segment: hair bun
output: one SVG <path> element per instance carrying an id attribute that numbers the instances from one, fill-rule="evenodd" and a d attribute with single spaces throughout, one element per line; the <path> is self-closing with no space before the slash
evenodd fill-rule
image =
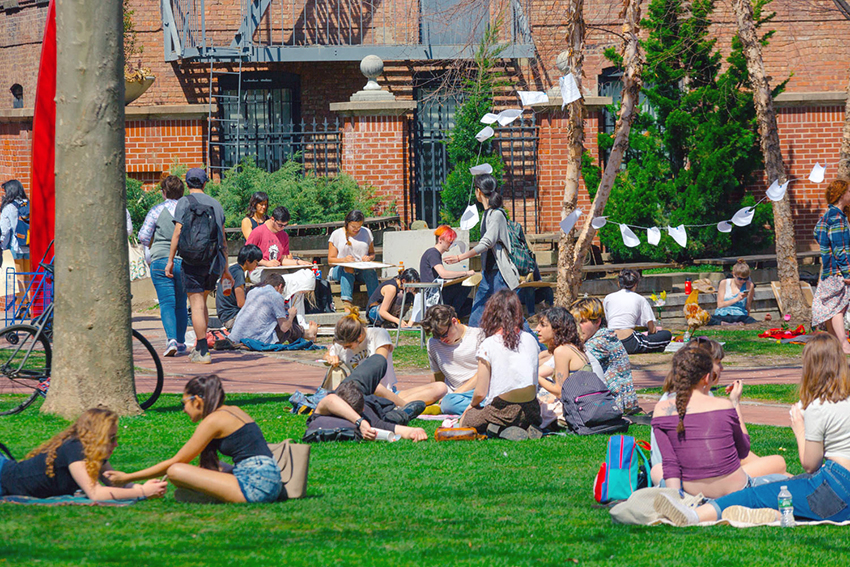
<path id="1" fill-rule="evenodd" d="M 741 264 L 742 264 L 746 263 L 744 259 L 742 258 L 738 258 L 736 263 Z"/>

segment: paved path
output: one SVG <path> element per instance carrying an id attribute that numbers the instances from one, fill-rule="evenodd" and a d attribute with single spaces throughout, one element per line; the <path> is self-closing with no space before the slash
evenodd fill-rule
<path id="1" fill-rule="evenodd" d="M 313 391 L 320 385 L 327 370 L 322 364 L 311 361 L 323 357 L 323 351 L 317 351 L 315 357 L 307 357 L 310 363 L 296 361 L 288 354 L 260 354 L 243 351 L 223 352 L 212 352 L 213 363 L 209 365 L 190 364 L 186 355 L 162 359 L 165 372 L 164 393 L 180 393 L 187 380 L 194 375 L 216 373 L 222 379 L 226 392 L 290 393 L 296 390 Z M 797 383 L 801 373 L 801 366 L 785 366 L 773 368 L 757 368 L 727 367 L 723 373 L 723 382 L 741 379 L 747 384 L 782 383 Z M 743 411 L 747 423 L 788 426 L 788 405 L 747 404 Z M 148 338 L 160 353 L 165 347 L 165 337 L 157 311 L 150 314 L 134 314 L 133 320 L 135 328 Z M 667 371 L 655 368 L 636 368 L 632 371 L 636 388 L 660 387 Z M 433 378 L 428 372 L 398 373 L 399 386 L 402 389 L 427 383 Z M 649 398 L 640 398 L 641 406 L 646 410 L 651 410 L 656 400 Z M 304 360 L 303 353 L 298 356 Z"/>

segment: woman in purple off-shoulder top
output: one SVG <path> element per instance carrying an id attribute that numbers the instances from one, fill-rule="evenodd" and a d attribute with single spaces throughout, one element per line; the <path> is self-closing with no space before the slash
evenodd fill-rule
<path id="1" fill-rule="evenodd" d="M 702 494 L 709 498 L 717 498 L 744 488 L 788 477 L 785 475 L 771 475 L 755 478 L 750 477 L 741 465 L 741 460 L 747 457 L 750 451 L 750 439 L 737 403 L 742 385 L 738 380 L 734 385 L 729 399 L 717 398 L 708 395 L 714 382 L 712 371 L 714 361 L 709 353 L 702 349 L 681 349 L 673 358 L 672 377 L 676 397 L 660 401 L 654 409 L 652 423 L 658 447 L 661 451 L 664 481 L 667 487 L 680 488 L 691 494 Z"/>

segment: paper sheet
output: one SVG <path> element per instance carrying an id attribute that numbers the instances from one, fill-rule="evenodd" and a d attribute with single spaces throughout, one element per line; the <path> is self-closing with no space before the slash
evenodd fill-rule
<path id="1" fill-rule="evenodd" d="M 579 208 L 573 211 L 565 218 L 559 223 L 560 228 L 564 231 L 565 234 L 569 234 L 575 225 L 582 212 Z"/>
<path id="2" fill-rule="evenodd" d="M 631 229 L 625 224 L 621 224 L 620 227 L 621 234 L 623 241 L 626 246 L 631 248 L 636 247 L 640 245 L 640 241 Z"/>
<path id="3" fill-rule="evenodd" d="M 486 126 L 477 133 L 475 137 L 477 141 L 483 143 L 494 135 L 494 130 L 490 126 Z"/>
<path id="4" fill-rule="evenodd" d="M 539 91 L 517 91 L 523 106 L 545 103 L 549 103 L 549 98 L 546 93 Z"/>
<path id="5" fill-rule="evenodd" d="M 647 230 L 647 239 L 649 244 L 654 246 L 658 245 L 660 241 L 661 233 L 660 229 L 656 227 L 652 227 Z"/>
<path id="6" fill-rule="evenodd" d="M 582 97 L 574 77 L 571 73 L 559 78 L 559 83 L 562 99 L 562 109 L 567 105 Z"/>
<path id="7" fill-rule="evenodd" d="M 820 183 L 824 181 L 825 173 L 826 169 L 825 166 L 821 166 L 819 162 L 813 167 L 809 177 L 809 180 L 814 183 Z"/>
<path id="8" fill-rule="evenodd" d="M 502 126 L 507 126 L 521 116 L 523 110 L 519 109 L 508 109 L 501 111 L 498 115 L 498 123 Z"/>
<path id="9" fill-rule="evenodd" d="M 492 166 L 488 162 L 483 164 L 477 165 L 469 168 L 470 173 L 474 176 L 485 174 L 491 174 L 493 170 Z"/>
<path id="10" fill-rule="evenodd" d="M 607 224 L 607 217 L 601 216 L 602 217 L 597 217 L 592 220 L 591 225 L 594 229 L 599 230 Z"/>
<path id="11" fill-rule="evenodd" d="M 459 227 L 464 230 L 470 230 L 479 223 L 479 213 L 476 205 L 472 204 L 466 208 L 460 220 Z"/>
<path id="12" fill-rule="evenodd" d="M 680 225 L 677 227 L 668 227 L 667 229 L 669 234 L 678 244 L 684 248 L 687 244 L 687 235 L 686 230 L 684 225 Z"/>
<path id="13" fill-rule="evenodd" d="M 732 219 L 732 223 L 740 227 L 748 226 L 752 222 L 754 214 L 754 208 L 750 207 L 744 207 L 735 213 Z"/>
<path id="14" fill-rule="evenodd" d="M 486 113 L 480 120 L 481 123 L 486 124 L 492 124 L 494 123 L 498 120 L 499 116 L 493 113 Z"/>
<path id="15" fill-rule="evenodd" d="M 390 268 L 395 267 L 394 265 L 378 262 L 371 261 L 369 262 L 355 262 L 339 263 L 334 266 L 341 266 L 356 269 L 375 269 Z"/>
<path id="16" fill-rule="evenodd" d="M 722 221 L 717 224 L 717 228 L 719 232 L 726 233 L 730 233 L 732 229 L 732 225 L 727 221 Z"/>
<path id="17" fill-rule="evenodd" d="M 766 196 L 773 201 L 777 201 L 781 200 L 785 195 L 786 191 L 789 181 L 779 186 L 779 181 L 775 180 L 771 185 L 766 192 Z"/>

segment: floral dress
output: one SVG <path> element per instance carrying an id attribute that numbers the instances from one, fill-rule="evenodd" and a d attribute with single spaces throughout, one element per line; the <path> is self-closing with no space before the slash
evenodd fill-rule
<path id="1" fill-rule="evenodd" d="M 637 398 L 633 382 L 628 354 L 615 333 L 606 327 L 600 327 L 594 335 L 584 343 L 584 350 L 598 360 L 604 372 L 604 379 L 609 389 L 614 395 L 620 408 L 625 412 L 639 409 Z"/>

